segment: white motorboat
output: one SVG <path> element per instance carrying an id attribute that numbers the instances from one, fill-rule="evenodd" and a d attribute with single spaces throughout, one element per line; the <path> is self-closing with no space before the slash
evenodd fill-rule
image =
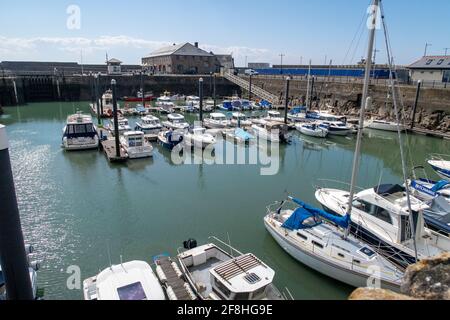
<path id="1" fill-rule="evenodd" d="M 396 122 L 383 120 L 373 119 L 371 119 L 365 123 L 365 127 L 371 129 L 386 131 L 393 132 L 397 132 L 398 127 Z M 400 131 L 406 131 L 406 126 L 401 124 L 399 127 L 400 127 Z"/>
<path id="2" fill-rule="evenodd" d="M 353 132 L 353 128 L 347 124 L 347 119 L 343 116 L 338 116 L 325 112 L 308 112 L 306 116 L 307 119 L 314 120 L 319 123 L 328 126 L 328 130 L 330 135 L 346 136 L 350 133 Z"/>
<path id="3" fill-rule="evenodd" d="M 381 185 L 357 193 L 353 199 L 351 213 L 351 232 L 368 243 L 378 248 L 399 265 L 405 267 L 415 262 L 415 251 L 414 242 L 416 246 L 418 259 L 432 257 L 446 251 L 450 251 L 450 238 L 430 229 L 425 227 L 424 211 L 430 207 L 415 197 L 410 196 L 411 209 L 415 228 L 411 228 L 411 221 L 405 189 L 398 185 Z M 338 215 L 345 215 L 348 210 L 349 192 L 341 190 L 328 188 L 319 188 L 316 192 L 316 198 L 326 211 Z"/>
<path id="4" fill-rule="evenodd" d="M 216 143 L 216 140 L 213 135 L 210 134 L 206 132 L 206 128 L 198 127 L 196 127 L 191 129 L 185 134 L 184 135 L 184 140 L 183 140 L 185 144 L 186 145 L 190 147 L 200 148 L 204 149 L 204 148 L 212 146 Z"/>
<path id="5" fill-rule="evenodd" d="M 190 125 L 185 120 L 184 116 L 180 114 L 169 114 L 168 116 L 168 120 L 163 122 L 162 123 L 163 126 L 169 129 L 178 130 L 184 130 L 188 129 Z"/>
<path id="6" fill-rule="evenodd" d="M 166 300 L 163 288 L 160 283 L 149 264 L 142 261 L 131 261 L 118 265 L 114 265 L 102 271 L 96 276 L 87 279 L 83 281 L 83 291 L 85 300 Z"/>
<path id="7" fill-rule="evenodd" d="M 144 133 L 141 131 L 128 131 L 123 134 L 120 138 L 121 147 L 124 149 L 130 159 L 136 159 L 143 158 L 152 157 L 153 149 L 152 144 L 146 141 Z"/>
<path id="8" fill-rule="evenodd" d="M 119 136 L 123 135 L 125 132 L 130 131 L 132 130 L 129 124 L 128 118 L 120 117 L 118 119 L 118 126 Z M 115 132 L 114 125 L 114 118 L 112 118 L 108 127 L 108 129 L 114 137 Z"/>
<path id="9" fill-rule="evenodd" d="M 186 103 L 199 104 L 200 102 L 200 97 L 196 96 L 187 96 L 186 99 Z"/>
<path id="10" fill-rule="evenodd" d="M 192 289 L 201 300 L 280 300 L 284 298 L 273 283 L 275 272 L 271 268 L 251 253 L 243 254 L 230 246 L 215 238 L 213 239 L 228 247 L 227 249 L 219 247 L 219 245 L 212 243 L 196 247 L 196 241 L 192 240 L 185 242 L 185 247 L 186 251 L 179 253 L 177 257 L 182 270 Z"/>
<path id="11" fill-rule="evenodd" d="M 325 125 L 319 125 L 315 123 L 310 123 L 312 124 L 296 124 L 296 130 L 297 130 L 303 134 L 309 136 L 323 138 L 327 137 L 329 132 L 327 126 Z"/>
<path id="12" fill-rule="evenodd" d="M 149 116 L 142 117 L 140 121 L 137 122 L 135 127 L 135 131 L 141 131 L 145 134 L 157 135 L 162 129 L 162 126 L 159 119 L 156 117 L 151 115 L 147 115 Z"/>
<path id="13" fill-rule="evenodd" d="M 69 151 L 76 150 L 85 150 L 98 148 L 99 144 L 99 140 L 96 128 L 94 124 L 90 115 L 84 115 L 79 110 L 76 114 L 68 116 L 67 120 L 66 125 L 63 130 L 62 145 L 64 149 Z"/>
<path id="14" fill-rule="evenodd" d="M 162 95 L 161 97 L 157 98 L 156 106 L 159 112 L 165 114 L 169 114 L 174 112 L 175 105 L 172 101 L 171 97 L 170 97 L 166 95 Z"/>
<path id="15" fill-rule="evenodd" d="M 185 132 L 185 130 L 170 130 L 166 131 L 161 131 L 158 135 L 158 140 L 159 144 L 168 149 L 171 150 L 183 141 Z"/>
<path id="16" fill-rule="evenodd" d="M 242 144 L 250 144 L 256 141 L 255 137 L 243 129 L 241 128 L 235 128 L 231 129 L 227 129 L 222 132 L 227 140 L 231 140 L 235 143 Z"/>
<path id="17" fill-rule="evenodd" d="M 252 122 L 249 120 L 245 114 L 237 112 L 233 112 L 232 115 L 230 122 L 231 126 L 236 127 L 244 127 L 244 128 L 253 126 L 252 125 Z"/>
<path id="18" fill-rule="evenodd" d="M 208 118 L 204 119 L 204 126 L 209 129 L 221 129 L 229 127 L 230 123 L 230 122 L 224 114 L 220 113 L 211 113 Z"/>
<path id="19" fill-rule="evenodd" d="M 278 122 L 267 122 L 267 120 L 264 124 L 258 125 L 252 125 L 252 129 L 251 132 L 257 137 L 264 140 L 269 141 L 276 143 L 283 142 L 289 142 L 288 128 L 285 124 Z"/>
<path id="20" fill-rule="evenodd" d="M 450 179 L 450 155 L 445 155 L 434 154 L 430 155 L 431 158 L 427 161 L 428 163 L 439 176 L 444 179 Z"/>
<path id="21" fill-rule="evenodd" d="M 294 107 L 288 114 L 288 120 L 295 123 L 301 122 L 305 122 L 309 121 L 306 119 L 306 108 L 304 107 Z"/>
<path id="22" fill-rule="evenodd" d="M 282 117 L 280 112 L 273 110 L 271 110 L 267 112 L 267 116 L 264 119 L 264 120 L 272 122 L 280 122 L 284 123 L 284 118 Z"/>
<path id="23" fill-rule="evenodd" d="M 265 227 L 275 240 L 284 250 L 298 261 L 323 274 L 354 287 L 367 287 L 376 284 L 371 282 L 376 269 L 379 283 L 382 288 L 399 292 L 403 272 L 396 267 L 370 247 L 352 236 L 344 238 L 344 232 L 341 228 L 345 229 L 349 222 L 349 217 L 337 217 L 310 206 L 297 199 L 290 198 L 287 200 L 268 207 L 268 212 L 264 220 Z M 290 207 L 291 201 L 294 206 Z"/>
<path id="24" fill-rule="evenodd" d="M 112 90 L 107 90 L 102 96 L 102 101 L 100 106 L 101 106 L 100 110 L 103 109 L 103 113 L 101 115 L 102 118 L 108 118 L 113 117 L 113 99 Z M 95 103 L 90 105 L 91 110 L 93 114 L 97 116 L 97 104 Z M 117 108 L 118 112 L 121 112 L 119 103 L 117 103 Z"/>

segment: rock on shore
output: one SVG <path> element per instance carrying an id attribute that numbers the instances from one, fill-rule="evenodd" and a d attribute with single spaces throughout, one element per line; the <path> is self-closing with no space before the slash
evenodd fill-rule
<path id="1" fill-rule="evenodd" d="M 450 252 L 448 252 L 429 259 L 425 259 L 415 264 L 408 267 L 402 282 L 401 290 L 402 294 L 395 293 L 388 290 L 378 289 L 360 288 L 354 291 L 349 298 L 351 300 L 409 300 L 413 299 L 428 300 L 450 300 Z"/>

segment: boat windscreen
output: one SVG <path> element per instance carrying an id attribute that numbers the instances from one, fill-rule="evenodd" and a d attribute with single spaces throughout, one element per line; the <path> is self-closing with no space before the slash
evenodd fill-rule
<path id="1" fill-rule="evenodd" d="M 374 187 L 374 191 L 379 195 L 384 196 L 391 195 L 400 192 L 404 192 L 405 190 L 405 188 L 397 184 L 385 184 L 381 185 Z"/>
<path id="2" fill-rule="evenodd" d="M 131 284 L 117 289 L 117 290 L 120 300 L 146 300 L 147 298 L 141 283 L 140 282 L 136 282 L 136 283 Z"/>

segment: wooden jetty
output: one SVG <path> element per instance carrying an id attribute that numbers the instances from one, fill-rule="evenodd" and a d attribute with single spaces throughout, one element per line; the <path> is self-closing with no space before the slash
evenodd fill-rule
<path id="1" fill-rule="evenodd" d="M 180 274 L 176 272 L 172 264 L 172 260 L 168 257 L 160 257 L 155 261 L 156 265 L 160 267 L 165 275 L 164 284 L 167 288 L 171 288 L 177 300 L 184 300 L 182 301 L 194 300 L 196 297 L 192 296 L 193 292 L 191 294 L 187 291 L 186 286 L 190 286 L 183 279 Z"/>
<path id="2" fill-rule="evenodd" d="M 408 129 L 408 132 L 423 135 L 433 137 L 435 137 L 443 139 L 450 140 L 450 135 L 449 133 L 445 133 L 433 130 L 430 130 L 422 128 L 415 127 L 412 129 Z"/>
<path id="3" fill-rule="evenodd" d="M 100 142 L 101 147 L 105 153 L 106 156 L 109 162 L 124 162 L 128 160 L 128 156 L 122 148 L 120 148 L 120 155 L 118 158 L 116 154 L 115 139 L 110 137 L 110 133 L 109 131 L 103 128 L 102 128 L 98 130 L 98 135 L 103 138 Z"/>

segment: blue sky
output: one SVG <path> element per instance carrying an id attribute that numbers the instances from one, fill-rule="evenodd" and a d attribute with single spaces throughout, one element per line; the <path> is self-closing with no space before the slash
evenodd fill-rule
<path id="1" fill-rule="evenodd" d="M 370 0 L 162 0 L 131 0 L 125 1 L 109 0 L 75 0 L 71 1 L 59 0 L 17 1 L 0 1 L 0 60 L 80 61 L 82 50 L 84 63 L 102 63 L 106 53 L 127 63 L 140 63 L 141 57 L 163 45 L 188 41 L 192 43 L 198 41 L 203 48 L 219 53 L 234 53 L 237 65 L 243 65 L 246 57 L 248 61 L 280 63 L 279 53 L 285 54 L 284 63 L 306 63 L 311 58 L 313 63 L 324 63 L 326 57 L 337 64 L 357 62 L 364 54 L 368 29 L 360 28 Z M 408 64 L 423 55 L 425 42 L 433 44 L 427 51 L 431 54 L 444 54 L 444 47 L 450 47 L 450 1 L 446 0 L 383 0 L 396 63 Z M 67 29 L 67 20 L 71 18 L 66 9 L 71 5 L 77 5 L 80 9 L 80 29 Z M 378 31 L 377 48 L 382 49 L 378 56 L 378 62 L 386 62 L 382 33 Z M 358 30 L 365 31 L 360 38 Z M 355 34 L 357 40 L 350 46 Z"/>

